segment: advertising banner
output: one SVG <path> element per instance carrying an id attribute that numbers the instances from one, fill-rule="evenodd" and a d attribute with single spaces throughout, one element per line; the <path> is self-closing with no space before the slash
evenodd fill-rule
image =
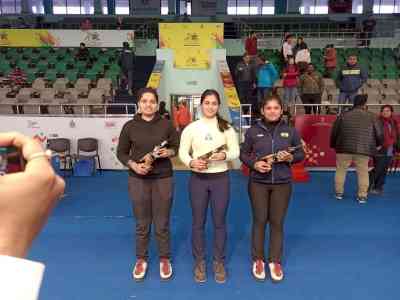
<path id="1" fill-rule="evenodd" d="M 220 60 L 222 61 L 218 61 L 218 67 L 224 90 L 225 99 L 227 100 L 227 103 L 230 108 L 236 108 L 240 107 L 240 102 L 234 83 L 227 62 L 224 60 Z"/>
<path id="2" fill-rule="evenodd" d="M 67 138 L 71 140 L 71 154 L 76 153 L 78 139 L 83 138 L 92 137 L 98 139 L 99 145 L 99 155 L 103 169 L 124 169 L 124 167 L 117 158 L 116 154 L 119 136 L 123 125 L 131 119 L 126 117 L 105 118 L 65 117 L 45 117 L 23 116 L 1 116 L 0 121 L 2 125 L 2 131 L 17 131 L 36 139 L 46 146 L 47 140 L 53 138 Z"/>
<path id="3" fill-rule="evenodd" d="M 57 30 L 35 29 L 0 29 L 0 46 L 7 47 L 78 47 L 81 42 L 85 43 L 87 47 L 122 47 L 122 42 L 127 42 L 133 46 L 135 34 L 133 30 Z"/>
<path id="4" fill-rule="evenodd" d="M 306 144 L 306 154 L 305 165 L 309 167 L 336 168 L 336 153 L 334 149 L 330 148 L 330 137 L 332 126 L 336 119 L 336 115 L 303 115 L 295 117 L 295 126 L 302 138 Z M 400 122 L 400 116 L 396 116 L 397 121 Z"/>
<path id="5" fill-rule="evenodd" d="M 223 48 L 224 40 L 223 23 L 159 23 L 159 47 L 164 48 L 173 49 L 175 58 L 174 65 L 175 68 L 188 69 L 208 69 L 210 65 L 211 49 L 218 48 Z"/>

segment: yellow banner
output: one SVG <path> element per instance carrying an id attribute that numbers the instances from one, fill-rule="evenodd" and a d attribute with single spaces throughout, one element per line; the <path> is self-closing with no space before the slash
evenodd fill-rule
<path id="1" fill-rule="evenodd" d="M 148 81 L 147 86 L 148 87 L 155 89 L 157 89 L 159 87 L 161 79 L 161 73 L 151 73 L 150 77 Z"/>
<path id="2" fill-rule="evenodd" d="M 210 61 L 211 49 L 218 48 L 223 48 L 224 40 L 223 23 L 159 23 L 159 47 L 173 49 L 175 56 L 174 67 L 185 69 L 208 69 L 210 66 Z"/>
<path id="3" fill-rule="evenodd" d="M 49 31 L 44 29 L 42 30 L 29 30 L 7 29 L 0 29 L 0 46 L 15 47 L 42 47 L 47 45 L 49 46 L 54 44 L 53 40 L 54 38 L 49 32 Z"/>

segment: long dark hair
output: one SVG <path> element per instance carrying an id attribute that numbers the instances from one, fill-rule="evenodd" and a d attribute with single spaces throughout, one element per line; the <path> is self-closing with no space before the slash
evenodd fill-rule
<path id="1" fill-rule="evenodd" d="M 219 105 L 221 105 L 221 102 L 219 94 L 216 90 L 212 89 L 208 89 L 204 91 L 201 96 L 200 104 L 203 104 L 204 100 L 207 96 L 215 96 L 217 100 Z M 229 129 L 230 127 L 230 126 L 229 122 L 224 119 L 220 116 L 218 112 L 217 112 L 216 116 L 218 123 L 218 127 L 221 132 L 223 132 Z"/>
<path id="2" fill-rule="evenodd" d="M 148 93 L 149 93 L 153 94 L 158 104 L 159 100 L 157 92 L 155 89 L 147 87 L 145 87 L 143 88 L 139 89 L 137 93 L 137 101 L 139 102 L 143 95 L 143 94 Z"/>

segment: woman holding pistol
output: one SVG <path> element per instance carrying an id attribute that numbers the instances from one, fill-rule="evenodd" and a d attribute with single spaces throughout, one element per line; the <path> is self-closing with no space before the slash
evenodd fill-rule
<path id="1" fill-rule="evenodd" d="M 270 233 L 269 256 L 267 260 L 270 274 L 272 281 L 279 282 L 284 278 L 281 262 L 283 243 L 283 233 L 284 221 L 292 191 L 291 176 L 291 164 L 303 160 L 304 156 L 300 137 L 295 128 L 290 127 L 281 119 L 283 111 L 282 103 L 279 97 L 275 95 L 263 100 L 260 110 L 263 118 L 254 125 L 246 132 L 245 141 L 241 148 L 240 159 L 251 171 L 248 189 L 253 214 L 252 235 L 252 273 L 256 280 L 265 280 L 266 276 L 265 268 L 264 245 L 266 224 L 269 224 Z"/>
<path id="2" fill-rule="evenodd" d="M 196 282 L 206 282 L 206 261 L 204 232 L 208 207 L 211 206 L 214 229 L 213 271 L 216 282 L 223 283 L 226 279 L 226 271 L 224 263 L 225 255 L 225 245 L 227 237 L 226 222 L 226 217 L 230 196 L 230 183 L 228 171 L 228 161 L 238 158 L 239 154 L 239 147 L 236 133 L 232 126 L 218 114 L 221 102 L 218 92 L 214 90 L 205 90 L 201 96 L 201 105 L 202 117 L 185 128 L 182 134 L 179 152 L 179 156 L 182 162 L 192 170 L 189 186 L 192 211 L 192 250 L 195 261 L 194 272 L 194 278 Z"/>

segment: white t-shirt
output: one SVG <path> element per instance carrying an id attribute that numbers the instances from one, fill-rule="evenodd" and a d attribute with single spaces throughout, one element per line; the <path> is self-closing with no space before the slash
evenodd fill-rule
<path id="1" fill-rule="evenodd" d="M 44 264 L 24 259 L 8 256 L 0 255 L 0 281 L 1 285 L 0 292 L 0 299 L 9 300 L 37 300 L 38 298 L 41 284 L 45 267 Z"/>

